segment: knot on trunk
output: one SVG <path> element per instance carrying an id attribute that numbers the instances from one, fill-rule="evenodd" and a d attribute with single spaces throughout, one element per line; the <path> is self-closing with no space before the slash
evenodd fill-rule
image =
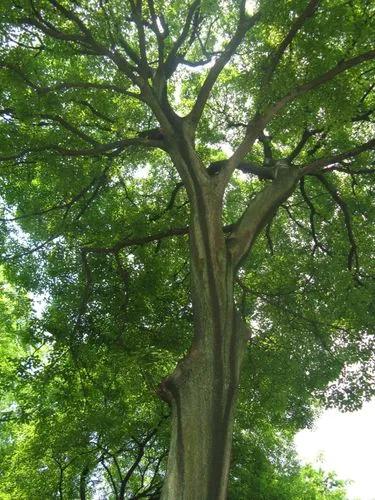
<path id="1" fill-rule="evenodd" d="M 156 390 L 156 392 L 160 399 L 161 399 L 165 402 L 170 406 L 172 405 L 173 399 L 173 388 L 171 391 L 171 383 L 173 386 L 174 382 L 171 379 L 172 376 L 167 377 L 161 381 Z"/>
<path id="2" fill-rule="evenodd" d="M 189 352 L 183 358 L 179 360 L 172 374 L 163 379 L 158 386 L 156 392 L 159 397 L 168 404 L 171 405 L 173 401 L 178 399 L 178 394 L 185 382 L 189 379 L 189 375 L 192 369 L 192 364 L 196 364 L 198 358 L 199 352 L 197 348 L 191 348 Z"/>

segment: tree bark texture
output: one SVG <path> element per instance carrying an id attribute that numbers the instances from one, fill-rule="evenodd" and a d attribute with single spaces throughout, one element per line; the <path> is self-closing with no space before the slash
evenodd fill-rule
<path id="1" fill-rule="evenodd" d="M 205 194 L 193 209 L 190 231 L 192 286 L 192 299 L 194 315 L 194 338 L 192 347 L 173 373 L 162 385 L 162 395 L 172 407 L 172 434 L 167 476 L 162 495 L 163 500 L 225 499 L 230 460 L 233 415 L 242 357 L 246 343 L 246 334 L 233 302 L 233 267 L 222 229 L 219 208 L 212 197 Z"/>

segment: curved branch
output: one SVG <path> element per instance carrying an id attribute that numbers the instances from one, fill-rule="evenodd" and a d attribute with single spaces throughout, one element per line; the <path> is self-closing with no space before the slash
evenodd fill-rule
<path id="1" fill-rule="evenodd" d="M 72 21 L 88 39 L 92 39 L 92 35 L 91 33 L 86 26 L 82 21 L 73 11 L 66 8 L 56 0 L 48 0 L 51 5 L 52 5 L 61 13 L 68 19 Z"/>
<path id="2" fill-rule="evenodd" d="M 314 246 L 313 255 L 316 248 L 320 248 L 323 252 L 329 254 L 330 252 L 319 242 L 316 231 L 315 222 L 315 216 L 317 213 L 316 209 L 313 203 L 308 196 L 305 189 L 305 181 L 303 176 L 300 181 L 300 191 L 303 198 L 307 205 L 310 210 L 310 220 L 311 234 L 314 242 Z"/>
<path id="3" fill-rule="evenodd" d="M 184 226 L 186 227 L 173 228 L 162 231 L 149 235 L 138 237 L 126 237 L 120 240 L 111 247 L 93 247 L 87 246 L 83 248 L 86 253 L 93 252 L 91 253 L 106 254 L 114 254 L 118 253 L 122 249 L 128 247 L 142 245 L 158 241 L 165 239 L 169 237 L 178 236 L 189 235 L 189 226 Z M 234 224 L 230 224 L 223 227 L 223 233 L 229 233 L 234 229 Z"/>
<path id="4" fill-rule="evenodd" d="M 102 466 L 105 470 L 108 476 L 110 482 L 112 486 L 113 492 L 115 494 L 115 498 L 118 498 L 118 490 L 116 484 L 116 482 L 108 466 L 105 462 L 105 458 L 103 455 L 100 460 L 100 462 Z"/>
<path id="5" fill-rule="evenodd" d="M 120 154 L 126 147 L 133 146 L 141 146 L 149 148 L 157 148 L 165 150 L 165 145 L 163 141 L 159 140 L 148 139 L 140 137 L 134 137 L 102 144 L 98 144 L 97 146 L 90 148 L 72 149 L 63 147 L 58 145 L 52 145 L 45 147 L 27 148 L 15 154 L 0 156 L 0 161 L 18 160 L 29 154 L 45 152 L 46 151 L 53 151 L 64 157 L 95 157 L 103 155 L 112 157 Z"/>
<path id="6" fill-rule="evenodd" d="M 271 57 L 269 66 L 266 72 L 264 80 L 264 85 L 270 82 L 285 52 L 292 42 L 295 37 L 307 20 L 309 18 L 313 16 L 321 0 L 310 0 L 308 4 L 301 14 L 296 18 L 291 27 L 288 33 L 279 46 L 276 51 Z"/>
<path id="7" fill-rule="evenodd" d="M 34 18 L 30 17 L 22 20 L 22 23 L 36 27 L 46 35 L 58 40 L 75 43 L 82 47 L 84 52 L 87 52 L 92 55 L 104 56 L 110 59 L 117 67 L 124 74 L 136 85 L 141 89 L 144 83 L 142 78 L 137 75 L 135 66 L 134 66 L 116 50 L 107 47 L 95 40 L 91 32 L 76 13 L 68 9 L 55 0 L 49 0 L 52 5 L 57 9 L 62 16 L 72 21 L 80 30 L 80 34 L 63 31 L 42 16 L 40 11 L 33 7 Z"/>
<path id="8" fill-rule="evenodd" d="M 165 61 L 165 68 L 166 78 L 168 78 L 172 75 L 176 68 L 178 63 L 177 56 L 179 50 L 186 40 L 187 40 L 194 15 L 200 7 L 201 0 L 195 0 L 189 7 L 184 26 L 182 30 L 180 35 L 175 42 Z"/>
<path id="9" fill-rule="evenodd" d="M 252 174 L 258 177 L 258 178 L 266 180 L 266 179 L 270 180 L 274 179 L 275 175 L 275 167 L 270 167 L 258 165 L 254 163 L 248 162 L 240 162 L 236 168 L 244 173 L 248 174 Z M 222 169 L 226 168 L 228 160 L 221 160 L 211 163 L 207 169 L 207 171 L 210 175 L 214 175 L 220 173 Z"/>
<path id="10" fill-rule="evenodd" d="M 356 275 L 359 270 L 359 263 L 357 247 L 356 241 L 354 235 L 351 214 L 347 205 L 339 193 L 337 189 L 325 176 L 321 175 L 317 175 L 317 177 L 322 184 L 330 195 L 331 197 L 341 209 L 344 217 L 344 221 L 347 232 L 348 238 L 350 244 L 350 248 L 347 262 L 348 268 L 351 272 L 354 264 Z"/>
<path id="11" fill-rule="evenodd" d="M 64 118 L 60 116 L 48 114 L 40 114 L 41 118 L 53 121 L 60 124 L 64 128 L 84 141 L 96 147 L 98 145 L 98 141 L 97 141 L 88 135 L 84 132 L 73 125 Z"/>
<path id="12" fill-rule="evenodd" d="M 375 139 L 371 139 L 371 140 L 352 149 L 336 155 L 329 157 L 325 157 L 317 159 L 306 165 L 302 167 L 301 172 L 302 175 L 311 174 L 318 172 L 322 172 L 323 167 L 335 164 L 345 159 L 350 158 L 357 156 L 363 152 L 375 149 Z M 330 171 L 329 169 L 325 169 L 324 172 Z"/>
<path id="13" fill-rule="evenodd" d="M 231 255 L 234 268 L 238 268 L 242 261 L 247 255 L 261 230 L 271 221 L 280 205 L 287 199 L 294 190 L 298 179 L 298 169 L 287 167 L 280 167 L 275 173 L 275 179 L 264 187 L 248 204 L 242 215 L 235 225 L 233 230 L 227 241 L 228 250 Z"/>
<path id="14" fill-rule="evenodd" d="M 9 256 L 7 256 L 3 257 L 4 261 L 12 261 L 22 257 L 30 255 L 46 247 L 50 243 L 56 239 L 61 236 L 61 232 L 58 233 L 53 235 L 48 238 L 44 241 L 31 248 L 25 250 L 16 254 Z"/>
<path id="15" fill-rule="evenodd" d="M 243 0 L 240 15 L 239 22 L 235 33 L 223 51 L 209 71 L 203 84 L 198 93 L 198 95 L 192 109 L 186 118 L 195 128 L 199 121 L 212 89 L 223 69 L 235 52 L 238 47 L 242 42 L 246 34 L 252 26 L 254 26 L 261 16 L 258 13 L 251 17 L 246 16 L 244 9 L 245 2 Z"/>
<path id="16" fill-rule="evenodd" d="M 322 130 L 310 130 L 306 127 L 303 132 L 300 140 L 296 146 L 290 154 L 288 155 L 287 160 L 290 164 L 297 157 L 303 149 L 310 138 L 320 132 L 322 132 Z"/>
<path id="17" fill-rule="evenodd" d="M 89 190 L 97 184 L 99 185 L 104 178 L 107 170 L 106 168 L 99 176 L 93 178 L 91 182 L 80 191 L 76 194 L 68 201 L 58 204 L 51 206 L 50 207 L 14 217 L 4 218 L 0 218 L 0 221 L 5 222 L 11 222 L 27 218 L 36 217 L 41 217 L 48 214 L 53 211 L 57 210 L 61 210 L 65 209 L 64 219 L 74 203 L 75 203 L 82 199 Z"/>

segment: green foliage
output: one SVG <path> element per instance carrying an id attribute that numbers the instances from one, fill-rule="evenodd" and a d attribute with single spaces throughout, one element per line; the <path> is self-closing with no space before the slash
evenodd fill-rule
<path id="1" fill-rule="evenodd" d="M 263 426 L 258 424 L 257 431 L 241 431 L 241 435 L 235 435 L 233 467 L 228 499 L 232 500 L 243 499 L 250 497 L 259 500 L 300 500 L 304 499 L 313 500 L 345 500 L 346 496 L 345 483 L 337 479 L 334 474 L 316 470 L 309 466 L 302 466 L 298 464 L 294 452 L 290 434 L 275 431 L 272 427 Z"/>

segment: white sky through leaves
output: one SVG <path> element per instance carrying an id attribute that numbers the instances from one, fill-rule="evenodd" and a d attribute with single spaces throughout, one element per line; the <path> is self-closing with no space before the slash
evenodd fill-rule
<path id="1" fill-rule="evenodd" d="M 363 405 L 362 409 L 351 413 L 342 413 L 334 409 L 327 410 L 318 418 L 312 430 L 303 430 L 296 435 L 295 443 L 300 460 L 313 464 L 316 469 L 320 467 L 327 471 L 335 471 L 339 479 L 349 480 L 353 481 L 347 488 L 349 495 L 347 500 L 375 500 L 375 399 Z"/>

